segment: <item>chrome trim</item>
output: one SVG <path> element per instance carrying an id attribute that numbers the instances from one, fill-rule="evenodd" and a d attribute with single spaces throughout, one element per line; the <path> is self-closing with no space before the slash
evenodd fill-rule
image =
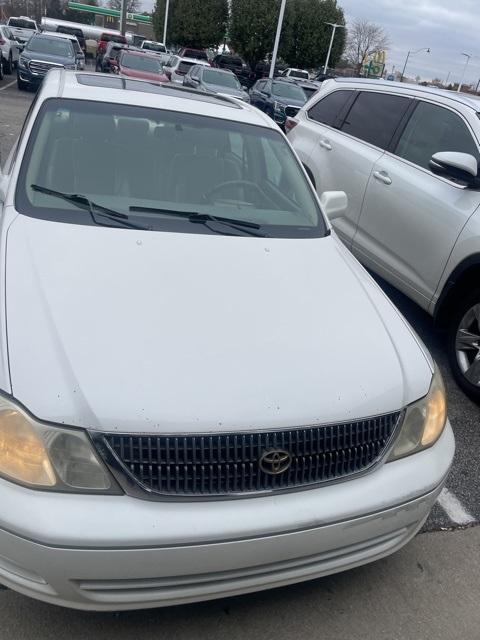
<path id="1" fill-rule="evenodd" d="M 57 63 L 43 61 L 41 60 L 32 59 L 27 62 L 28 70 L 35 76 L 40 77 L 45 76 L 50 68 L 65 68 L 65 65 Z M 35 71 L 33 67 L 37 67 Z"/>

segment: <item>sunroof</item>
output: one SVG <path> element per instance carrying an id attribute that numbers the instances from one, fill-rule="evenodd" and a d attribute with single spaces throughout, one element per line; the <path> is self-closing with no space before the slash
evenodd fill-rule
<path id="1" fill-rule="evenodd" d="M 232 108 L 241 109 L 241 106 L 227 97 L 215 94 L 208 94 L 170 83 L 156 83 L 138 80 L 129 79 L 116 76 L 110 76 L 103 74 L 77 74 L 77 81 L 83 85 L 103 88 L 122 89 L 160 95 L 168 95 L 176 97 L 182 97 L 208 103 L 217 104 L 221 103 Z"/>

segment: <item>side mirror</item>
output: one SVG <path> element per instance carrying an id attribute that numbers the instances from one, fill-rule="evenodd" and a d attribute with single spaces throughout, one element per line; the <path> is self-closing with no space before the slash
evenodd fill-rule
<path id="1" fill-rule="evenodd" d="M 478 163 L 475 157 L 469 154 L 457 152 L 438 152 L 433 155 L 429 163 L 429 166 L 433 173 L 452 179 L 459 182 L 464 183 L 468 186 L 478 186 L 479 182 L 477 178 L 478 174 Z"/>
<path id="2" fill-rule="evenodd" d="M 326 191 L 321 194 L 320 201 L 324 213 L 330 221 L 340 217 L 344 214 L 348 206 L 348 199 L 346 193 L 342 191 Z"/>

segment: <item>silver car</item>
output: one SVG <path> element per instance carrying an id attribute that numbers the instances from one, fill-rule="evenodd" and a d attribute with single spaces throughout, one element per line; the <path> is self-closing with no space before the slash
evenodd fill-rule
<path id="1" fill-rule="evenodd" d="M 224 94 L 229 96 L 238 98 L 246 102 L 250 102 L 249 96 L 245 87 L 242 87 L 238 79 L 232 71 L 207 67 L 203 65 L 193 65 L 184 78 L 183 85 L 209 92 Z"/>

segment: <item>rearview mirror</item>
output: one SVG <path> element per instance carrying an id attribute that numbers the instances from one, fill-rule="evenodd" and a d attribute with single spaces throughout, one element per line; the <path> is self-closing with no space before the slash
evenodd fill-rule
<path id="1" fill-rule="evenodd" d="M 473 155 L 459 152 L 438 152 L 433 155 L 429 163 L 429 166 L 433 173 L 449 178 L 461 183 L 465 183 L 468 186 L 478 186 L 479 182 L 477 178 L 478 172 L 478 163 L 476 159 Z"/>
<path id="2" fill-rule="evenodd" d="M 342 191 L 326 191 L 321 194 L 320 201 L 324 213 L 330 221 L 340 217 L 344 214 L 348 206 L 348 199 L 346 193 Z"/>

